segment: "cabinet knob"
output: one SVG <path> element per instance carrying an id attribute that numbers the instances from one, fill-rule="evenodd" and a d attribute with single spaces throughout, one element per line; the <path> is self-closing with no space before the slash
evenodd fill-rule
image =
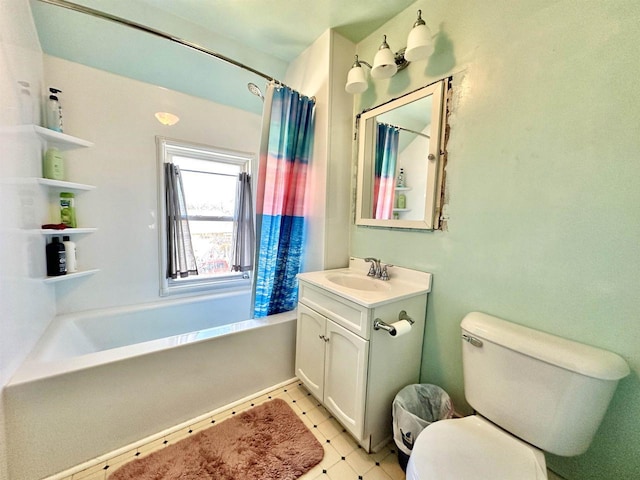
<path id="1" fill-rule="evenodd" d="M 325 341 L 326 342 L 330 341 L 329 340 L 329 338 L 328 338 L 323 335 L 319 335 L 319 338 Z"/>

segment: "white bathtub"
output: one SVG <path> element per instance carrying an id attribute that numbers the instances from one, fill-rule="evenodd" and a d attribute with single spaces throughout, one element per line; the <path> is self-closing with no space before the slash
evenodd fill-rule
<path id="1" fill-rule="evenodd" d="M 56 473 L 294 377 L 295 311 L 255 320 L 243 320 L 232 308 L 233 302 L 221 302 L 212 307 L 211 302 L 178 301 L 170 303 L 63 316 L 56 318 L 35 349 L 4 389 L 9 451 L 20 453 L 9 459 L 10 478 L 37 479 Z"/>

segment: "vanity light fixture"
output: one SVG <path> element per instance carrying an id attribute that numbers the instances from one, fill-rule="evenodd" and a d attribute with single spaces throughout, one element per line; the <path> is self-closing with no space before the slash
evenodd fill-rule
<path id="1" fill-rule="evenodd" d="M 371 65 L 358 59 L 358 55 L 355 55 L 355 61 L 348 73 L 347 83 L 346 84 L 345 89 L 348 93 L 355 94 L 364 92 L 368 87 L 366 75 L 363 65 L 367 65 L 371 69 Z"/>
<path id="2" fill-rule="evenodd" d="M 415 61 L 427 59 L 434 51 L 434 47 L 432 37 L 432 33 L 424 21 L 421 17 L 421 10 L 418 10 L 418 18 L 408 36 L 406 50 L 404 56 L 408 61 Z"/>
<path id="3" fill-rule="evenodd" d="M 154 116 L 162 125 L 168 126 L 172 126 L 179 122 L 180 118 L 176 115 L 168 112 L 156 112 Z"/>
<path id="4" fill-rule="evenodd" d="M 395 55 L 391 50 L 386 40 L 386 35 L 384 35 L 382 44 L 380 46 L 374 58 L 374 62 L 371 71 L 371 76 L 374 78 L 389 78 L 396 74 L 398 70 L 395 60 Z"/>
<path id="5" fill-rule="evenodd" d="M 431 32 L 421 16 L 421 10 L 418 10 L 418 17 L 407 39 L 407 47 L 394 54 L 386 41 L 386 35 L 383 36 L 383 41 L 374 58 L 373 66 L 355 56 L 355 61 L 348 74 L 345 90 L 350 94 L 362 93 L 369 87 L 363 65 L 371 68 L 371 77 L 378 79 L 389 78 L 408 66 L 409 62 L 427 59 L 433 53 L 434 49 Z"/>

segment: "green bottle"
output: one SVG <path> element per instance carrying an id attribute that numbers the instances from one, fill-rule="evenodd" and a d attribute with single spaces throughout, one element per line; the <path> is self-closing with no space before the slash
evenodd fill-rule
<path id="1" fill-rule="evenodd" d="M 406 196 L 402 193 L 401 192 L 398 196 L 397 201 L 397 208 L 400 209 L 406 209 Z"/>
<path id="2" fill-rule="evenodd" d="M 46 150 L 44 157 L 44 167 L 43 169 L 44 177 L 48 179 L 59 180 L 64 180 L 64 159 L 58 148 L 52 147 Z"/>
<path id="3" fill-rule="evenodd" d="M 73 228 L 77 228 L 74 194 L 67 192 L 60 192 L 60 204 L 61 222 L 68 227 Z"/>

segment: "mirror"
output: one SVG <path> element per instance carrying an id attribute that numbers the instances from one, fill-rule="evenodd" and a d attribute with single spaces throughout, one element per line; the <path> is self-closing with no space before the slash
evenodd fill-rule
<path id="1" fill-rule="evenodd" d="M 445 104 L 444 100 L 447 80 L 442 80 L 360 114 L 357 120 L 359 140 L 358 145 L 358 170 L 356 200 L 356 225 L 429 230 L 437 228 L 443 163 L 440 150 Z"/>

